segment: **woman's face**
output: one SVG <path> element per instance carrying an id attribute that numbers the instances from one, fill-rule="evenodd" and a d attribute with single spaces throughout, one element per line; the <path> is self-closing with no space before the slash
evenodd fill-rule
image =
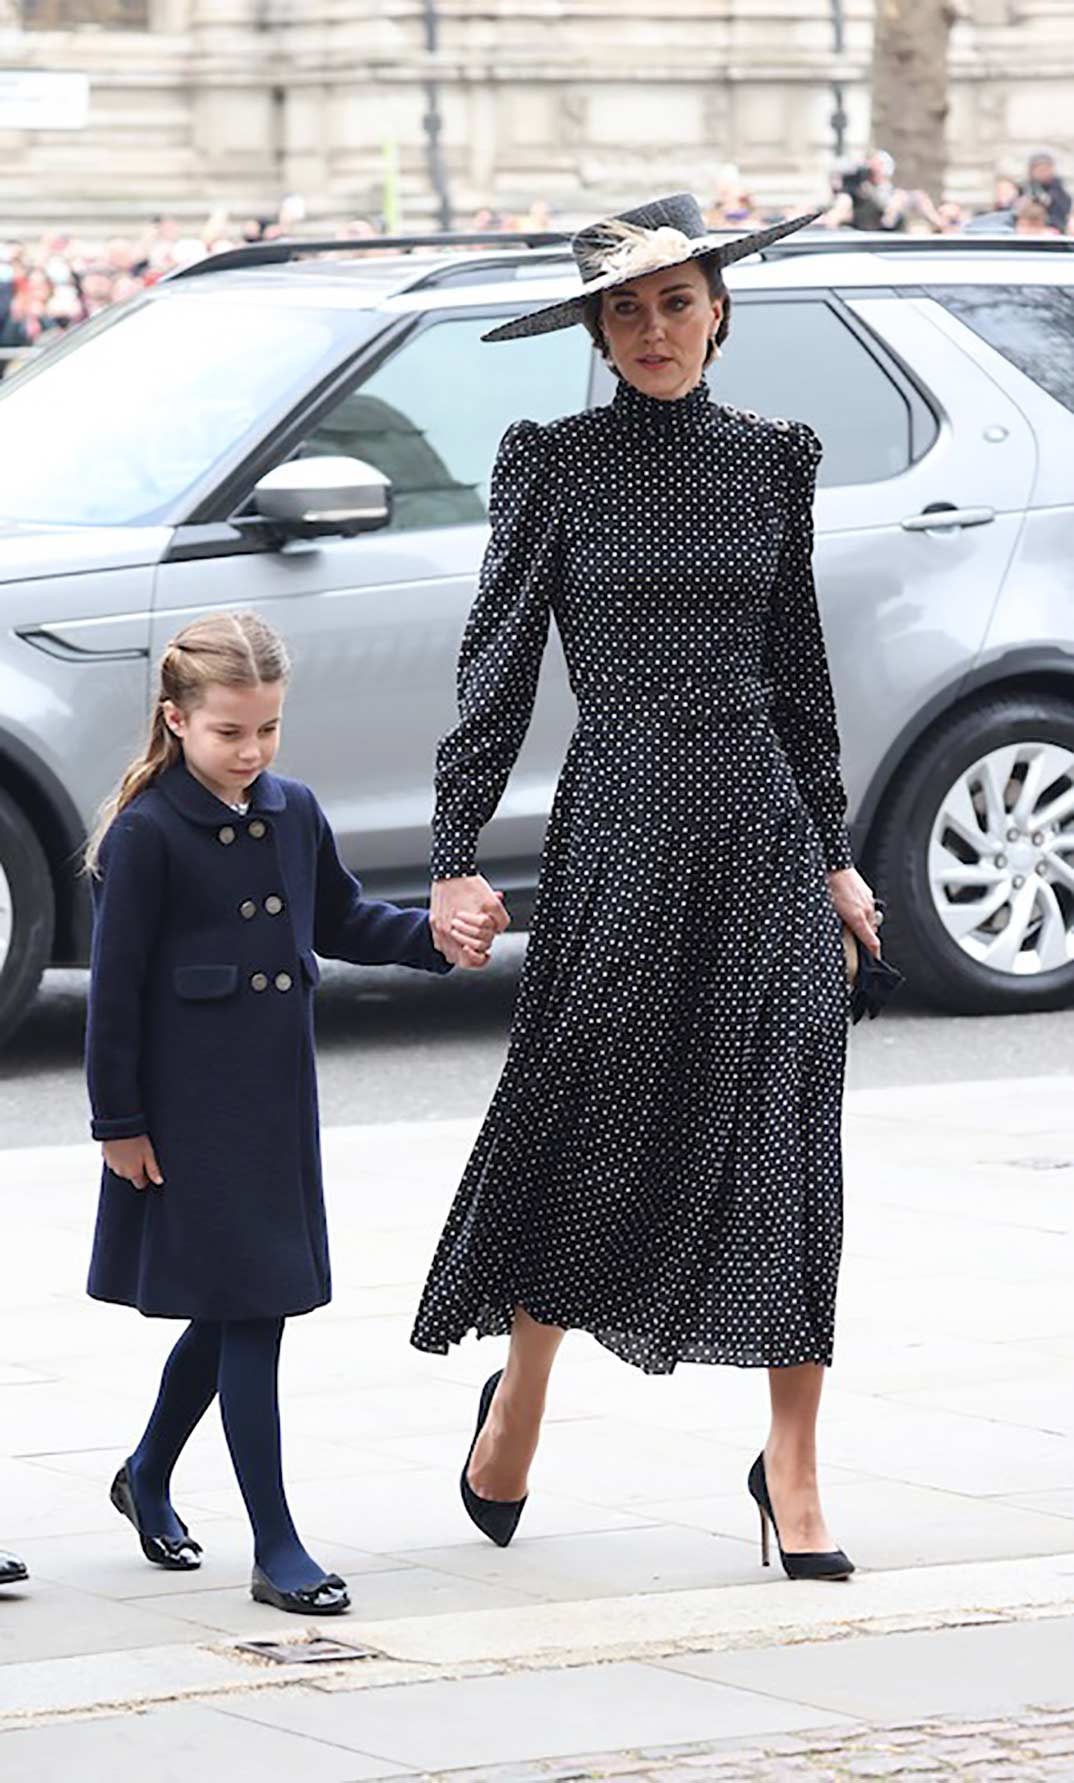
<path id="1" fill-rule="evenodd" d="M 693 262 L 669 270 L 647 274 L 604 295 L 601 310 L 601 323 L 612 361 L 621 376 L 645 394 L 666 400 L 684 396 L 700 382 L 709 343 L 715 334 L 722 315 L 722 300 L 711 296 L 703 269 Z"/>

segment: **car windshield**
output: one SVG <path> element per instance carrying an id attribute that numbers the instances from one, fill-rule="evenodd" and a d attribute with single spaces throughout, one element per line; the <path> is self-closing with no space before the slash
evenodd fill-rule
<path id="1" fill-rule="evenodd" d="M 75 335 L 51 358 L 0 386 L 0 516 L 13 521 L 89 525 L 151 524 L 175 518 L 179 499 L 236 449 L 254 441 L 309 383 L 361 340 L 366 323 L 361 308 L 291 302 L 276 291 L 168 292 Z"/>

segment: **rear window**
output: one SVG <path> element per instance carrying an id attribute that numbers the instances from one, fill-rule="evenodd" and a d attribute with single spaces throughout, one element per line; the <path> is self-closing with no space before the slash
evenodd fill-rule
<path id="1" fill-rule="evenodd" d="M 927 288 L 930 296 L 1070 411 L 1074 413 L 1074 291 L 1054 286 L 948 286 Z"/>

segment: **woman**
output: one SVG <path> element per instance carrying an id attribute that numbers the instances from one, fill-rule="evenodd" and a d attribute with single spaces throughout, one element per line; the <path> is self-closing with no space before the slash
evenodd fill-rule
<path id="1" fill-rule="evenodd" d="M 721 267 L 811 221 L 803 217 L 731 242 L 711 238 L 694 199 L 679 194 L 591 227 L 574 239 L 584 294 L 494 329 L 494 341 L 584 322 L 620 379 L 613 404 L 543 426 L 522 420 L 507 431 L 493 472 L 492 535 L 460 660 L 460 723 L 439 748 L 433 860 L 433 935 L 482 937 L 498 906 L 475 864 L 476 835 L 494 812 L 528 724 L 551 611 L 556 616 L 580 713 L 553 810 L 507 1065 L 433 1262 L 412 1341 L 440 1353 L 467 1332 L 512 1334 L 507 1369 L 487 1383 L 461 1489 L 473 1521 L 504 1545 L 521 1515 L 552 1362 L 566 1328 L 584 1329 L 625 1360 L 653 1373 L 690 1361 L 768 1368 L 773 1422 L 749 1478 L 765 1537 L 772 1517 L 789 1573 L 844 1578 L 853 1568 L 825 1528 L 816 1485 L 815 1425 L 825 1365 L 830 1364 L 841 1231 L 840 1117 L 847 1007 L 839 918 L 878 953 L 874 897 L 851 863 L 832 694 L 811 574 L 811 502 L 820 446 L 808 427 L 713 405 L 702 374 L 729 331 L 731 305 Z"/>

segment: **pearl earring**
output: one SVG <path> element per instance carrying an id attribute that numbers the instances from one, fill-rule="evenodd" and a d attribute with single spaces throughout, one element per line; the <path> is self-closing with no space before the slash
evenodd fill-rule
<path id="1" fill-rule="evenodd" d="M 722 357 L 722 351 L 720 346 L 717 341 L 714 335 L 712 339 L 713 357 L 717 359 Z"/>

